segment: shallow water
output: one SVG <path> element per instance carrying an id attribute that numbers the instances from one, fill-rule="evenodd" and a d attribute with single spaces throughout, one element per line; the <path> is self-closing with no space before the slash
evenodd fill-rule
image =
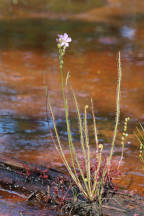
<path id="1" fill-rule="evenodd" d="M 65 72 L 70 72 L 71 76 L 71 82 L 79 101 L 81 110 L 83 110 L 85 104 L 90 104 L 90 98 L 93 98 L 100 142 L 104 144 L 106 152 L 109 150 L 115 116 L 115 101 L 117 77 L 117 56 L 119 49 L 121 53 L 123 75 L 122 80 L 121 105 L 121 113 L 120 126 L 115 151 L 115 160 L 119 158 L 121 149 L 120 144 L 120 133 L 122 130 L 122 124 L 125 117 L 130 116 L 131 118 L 128 129 L 129 136 L 126 141 L 124 160 L 121 169 L 123 174 L 120 180 L 115 180 L 120 187 L 130 191 L 134 191 L 139 194 L 144 195 L 144 172 L 138 156 L 138 144 L 134 134 L 138 121 L 144 122 L 144 83 L 143 79 L 144 75 L 144 42 L 143 38 L 144 12 L 143 2 L 133 3 L 130 7 L 126 7 L 129 1 L 111 1 L 106 6 L 90 10 L 86 12 L 79 14 L 63 19 L 59 19 L 59 14 L 52 19 L 45 16 L 36 18 L 32 17 L 27 18 L 5 19 L 0 19 L 0 54 L 1 52 L 0 64 L 0 155 L 4 156 L 27 161 L 36 164 L 49 165 L 53 167 L 61 167 L 62 163 L 56 152 L 52 143 L 48 127 L 54 128 L 51 120 L 49 117 L 49 127 L 46 118 L 46 105 L 45 90 L 43 80 L 45 76 L 57 120 L 57 126 L 63 142 L 67 157 L 69 157 L 67 150 L 67 142 L 65 124 L 59 79 L 57 52 L 55 38 L 58 32 L 66 32 L 72 37 L 73 41 L 65 57 Z M 34 209 L 23 202 L 23 198 L 19 198 L 16 194 L 0 190 L 0 213 L 3 215 L 19 215 L 20 211 L 27 215 L 48 215 L 47 210 L 42 210 Z M 71 95 L 68 91 L 70 99 L 70 109 L 72 130 L 76 146 L 79 147 L 76 117 Z M 92 149 L 94 149 L 94 139 L 92 134 L 91 137 Z M 91 116 L 89 112 L 89 123 L 91 128 Z"/>

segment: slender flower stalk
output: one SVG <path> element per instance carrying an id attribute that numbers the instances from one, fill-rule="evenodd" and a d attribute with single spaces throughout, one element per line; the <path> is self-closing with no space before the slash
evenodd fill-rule
<path id="1" fill-rule="evenodd" d="M 70 154 L 72 165 L 74 172 L 76 178 L 78 182 L 79 182 L 76 170 L 76 164 L 79 170 L 82 178 L 84 182 L 85 188 L 88 192 L 88 186 L 85 181 L 84 179 L 85 179 L 84 175 L 80 166 L 80 164 L 78 160 L 72 140 L 70 125 L 69 121 L 69 117 L 68 104 L 67 99 L 65 95 L 65 90 L 63 74 L 63 58 L 65 54 L 66 47 L 68 47 L 70 42 L 73 40 L 65 33 L 63 34 L 65 35 L 58 35 L 58 39 L 56 39 L 59 52 L 59 60 L 60 70 L 61 78 L 62 88 L 62 92 L 64 104 L 65 113 L 67 129 L 68 134 L 68 138 Z M 75 161 L 76 163 L 75 165 Z"/>

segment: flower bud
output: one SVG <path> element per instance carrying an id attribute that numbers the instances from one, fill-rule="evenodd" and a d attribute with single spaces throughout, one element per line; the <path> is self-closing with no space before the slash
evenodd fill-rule
<path id="1" fill-rule="evenodd" d="M 61 47 L 61 45 L 59 44 L 57 44 L 58 49 L 62 48 Z"/>

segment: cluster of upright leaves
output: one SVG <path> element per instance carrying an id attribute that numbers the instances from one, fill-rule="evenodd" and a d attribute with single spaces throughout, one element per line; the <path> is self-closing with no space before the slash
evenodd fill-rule
<path id="1" fill-rule="evenodd" d="M 137 128 L 137 132 L 136 136 L 139 142 L 140 148 L 139 146 L 140 150 L 139 153 L 139 157 L 140 159 L 143 163 L 144 165 L 144 128 L 141 123 L 139 128 Z"/>
<path id="2" fill-rule="evenodd" d="M 120 57 L 120 53 L 118 60 L 118 82 L 117 86 L 116 109 L 116 117 L 114 131 L 113 136 L 110 153 L 108 157 L 105 161 L 105 165 L 103 167 L 103 161 L 105 157 L 103 157 L 103 145 L 99 143 L 97 134 L 96 119 L 95 121 L 94 110 L 92 100 L 91 101 L 92 108 L 93 126 L 95 138 L 96 147 L 95 156 L 95 170 L 92 169 L 91 157 L 91 153 L 89 139 L 87 119 L 88 105 L 85 106 L 84 111 L 84 117 L 82 118 L 76 96 L 72 88 L 72 93 L 74 102 L 76 109 L 79 127 L 80 140 L 81 146 L 81 150 L 84 162 L 82 167 L 81 161 L 78 158 L 76 150 L 73 142 L 69 119 L 68 101 L 67 97 L 65 93 L 65 89 L 68 84 L 68 75 L 65 82 L 63 72 L 64 57 L 66 49 L 69 45 L 72 40 L 66 33 L 63 35 L 58 35 L 57 42 L 58 49 L 59 53 L 59 62 L 61 78 L 62 90 L 63 99 L 64 103 L 65 115 L 67 128 L 68 140 L 70 156 L 71 163 L 68 162 L 65 156 L 60 139 L 56 125 L 53 110 L 50 101 L 49 94 L 48 97 L 48 104 L 49 108 L 53 121 L 56 138 L 57 142 L 55 144 L 57 150 L 60 154 L 67 169 L 71 177 L 85 198 L 90 201 L 97 199 L 100 206 L 102 203 L 102 195 L 103 195 L 106 178 L 110 172 L 111 163 L 114 150 L 114 146 L 115 144 L 118 127 L 120 112 L 120 93 L 121 77 L 122 73 L 121 70 Z M 125 124 L 125 129 L 127 128 L 127 124 L 128 118 Z M 123 139 L 122 146 L 123 150 L 124 141 Z M 123 137 L 126 137 L 124 133 Z"/>

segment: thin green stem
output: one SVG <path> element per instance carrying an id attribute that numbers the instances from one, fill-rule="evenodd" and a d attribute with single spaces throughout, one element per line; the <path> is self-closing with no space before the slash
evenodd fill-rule
<path id="1" fill-rule="evenodd" d="M 108 166 L 109 166 L 111 161 L 114 149 L 115 142 L 117 134 L 119 120 L 120 114 L 120 95 L 121 81 L 122 75 L 121 64 L 121 60 L 120 53 L 119 51 L 118 58 L 118 81 L 117 90 L 116 105 L 116 116 L 115 125 L 113 137 L 112 142 L 110 154 L 108 161 Z"/>
<path id="2" fill-rule="evenodd" d="M 74 159 L 73 155 L 73 151 L 75 151 L 73 147 L 72 146 L 72 139 L 70 126 L 69 119 L 68 108 L 67 97 L 66 99 L 64 88 L 65 88 L 64 85 L 63 69 L 63 55 L 61 51 L 60 52 L 59 56 L 60 68 L 61 80 L 62 88 L 62 92 L 64 104 L 65 113 L 66 121 L 67 129 L 68 137 L 69 147 L 71 160 L 73 169 L 74 169 L 75 176 L 77 176 L 77 172 L 76 172 Z"/>
<path id="3" fill-rule="evenodd" d="M 98 145 L 99 145 L 97 131 L 96 122 L 94 112 L 94 110 L 92 98 L 91 99 L 92 114 L 93 119 L 94 133 L 95 137 L 96 149 L 96 159 L 99 151 L 97 150 L 99 150 Z"/>
<path id="4" fill-rule="evenodd" d="M 85 170 L 87 170 L 87 156 L 84 144 L 83 130 L 82 121 L 79 108 L 76 96 L 75 95 L 74 91 L 72 88 L 73 99 L 74 97 L 74 102 L 76 106 L 76 109 L 78 117 L 79 126 L 80 136 L 81 146 L 84 157 L 85 165 Z"/>
<path id="5" fill-rule="evenodd" d="M 87 167 L 86 171 L 87 175 L 87 179 L 89 190 L 90 195 L 91 193 L 91 180 L 90 165 L 90 151 L 89 142 L 88 135 L 87 120 L 87 111 L 88 107 L 86 104 L 85 108 L 84 121 L 85 135 L 85 140 L 87 151 Z"/>

